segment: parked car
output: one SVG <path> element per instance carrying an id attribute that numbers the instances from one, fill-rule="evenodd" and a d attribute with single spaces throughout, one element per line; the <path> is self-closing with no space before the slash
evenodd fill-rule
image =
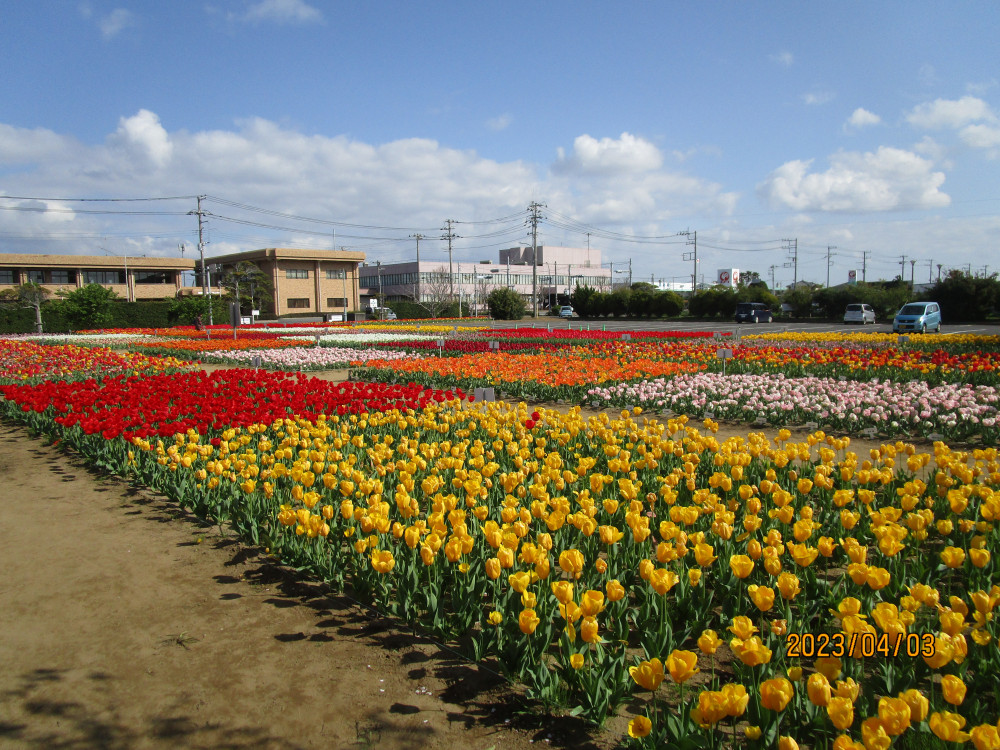
<path id="1" fill-rule="evenodd" d="M 764 322 L 769 323 L 773 322 L 773 315 L 770 309 L 764 303 L 756 302 L 741 302 L 736 305 L 735 318 L 735 322 L 748 322 L 757 323 Z"/>
<path id="2" fill-rule="evenodd" d="M 379 319 L 384 320 L 397 320 L 397 316 L 395 312 L 388 308 L 378 308 L 378 315 Z"/>
<path id="3" fill-rule="evenodd" d="M 572 318 L 574 313 L 573 307 L 566 305 L 561 308 L 559 312 L 560 317 L 567 318 Z"/>
<path id="4" fill-rule="evenodd" d="M 844 323 L 858 323 L 865 325 L 869 323 L 874 324 L 876 320 L 876 313 L 870 305 L 861 303 L 847 305 L 844 317 Z"/>
<path id="5" fill-rule="evenodd" d="M 903 306 L 896 314 L 893 321 L 893 333 L 908 332 L 916 332 L 925 333 L 930 330 L 940 332 L 942 319 L 940 305 L 935 302 L 911 302 Z"/>

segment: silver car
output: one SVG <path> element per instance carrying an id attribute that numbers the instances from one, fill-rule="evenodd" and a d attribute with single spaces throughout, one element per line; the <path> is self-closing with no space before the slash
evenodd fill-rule
<path id="1" fill-rule="evenodd" d="M 876 320 L 876 316 L 874 310 L 870 305 L 861 303 L 847 305 L 844 317 L 844 323 L 858 323 L 862 325 L 874 324 Z"/>

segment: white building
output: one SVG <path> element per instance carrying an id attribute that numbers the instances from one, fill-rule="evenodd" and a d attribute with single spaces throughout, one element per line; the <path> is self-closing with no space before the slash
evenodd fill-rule
<path id="1" fill-rule="evenodd" d="M 378 297 L 384 303 L 402 300 L 426 301 L 443 295 L 456 301 L 462 300 L 475 310 L 481 310 L 489 293 L 497 287 L 508 287 L 518 291 L 531 306 L 533 288 L 538 290 L 539 310 L 544 308 L 558 295 L 571 294 L 575 288 L 585 286 L 608 291 L 611 287 L 611 269 L 602 267 L 600 250 L 591 248 L 549 247 L 539 245 L 537 268 L 532 269 L 532 247 L 519 247 L 499 250 L 499 261 L 453 261 L 450 265 L 448 260 L 425 260 L 386 264 L 370 262 L 360 267 L 360 288 L 364 297 Z"/>

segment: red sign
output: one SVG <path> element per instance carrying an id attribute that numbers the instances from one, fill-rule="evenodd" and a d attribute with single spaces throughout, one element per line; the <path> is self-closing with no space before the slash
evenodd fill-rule
<path id="1" fill-rule="evenodd" d="M 720 282 L 725 283 L 729 282 L 730 276 L 729 272 L 725 271 L 724 271 L 720 273 Z"/>

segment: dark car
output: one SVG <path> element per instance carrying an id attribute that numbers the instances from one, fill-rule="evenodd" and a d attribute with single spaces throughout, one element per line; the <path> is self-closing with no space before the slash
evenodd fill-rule
<path id="1" fill-rule="evenodd" d="M 769 323 L 773 322 L 773 315 L 768 306 L 763 303 L 755 302 L 741 302 L 736 305 L 735 318 L 735 322 Z"/>

